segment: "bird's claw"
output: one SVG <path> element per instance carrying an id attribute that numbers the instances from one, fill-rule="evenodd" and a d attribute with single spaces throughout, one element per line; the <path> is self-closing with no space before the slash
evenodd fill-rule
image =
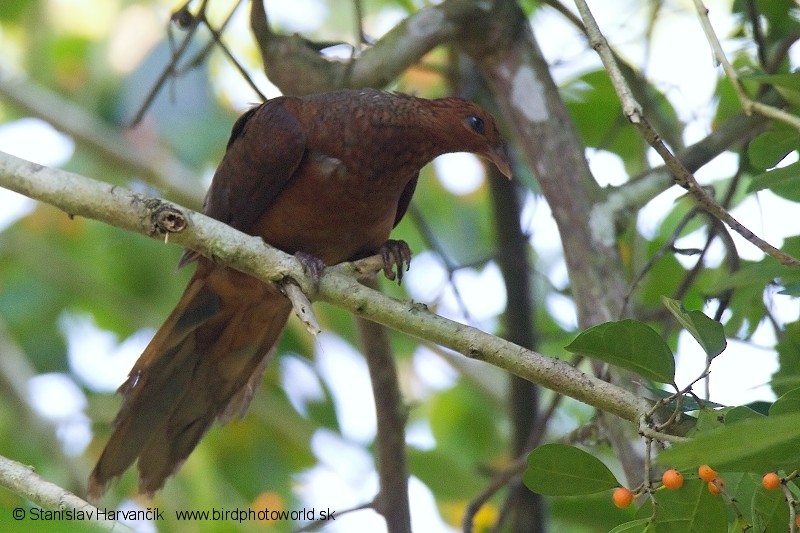
<path id="1" fill-rule="evenodd" d="M 399 285 L 402 281 L 403 271 L 409 269 L 412 254 L 410 248 L 406 242 L 401 240 L 389 240 L 382 245 L 379 251 L 384 264 L 383 269 L 385 275 L 388 279 L 394 281 L 396 278 Z"/>
<path id="2" fill-rule="evenodd" d="M 301 263 L 305 272 L 311 279 L 315 290 L 317 290 L 319 286 L 320 277 L 325 265 L 322 260 L 315 256 L 306 252 L 301 251 L 297 251 L 294 255 L 297 260 Z"/>

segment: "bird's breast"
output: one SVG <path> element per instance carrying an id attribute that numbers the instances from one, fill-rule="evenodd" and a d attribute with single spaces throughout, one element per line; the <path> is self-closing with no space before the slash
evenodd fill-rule
<path id="1" fill-rule="evenodd" d="M 294 176 L 256 223 L 253 233 L 262 236 L 266 242 L 289 253 L 301 251 L 315 255 L 328 265 L 373 254 L 388 238 L 394 223 L 399 200 L 403 190 L 413 176 L 407 177 L 384 171 L 376 177 L 373 169 L 361 168 L 353 162 L 347 163 L 338 158 L 319 152 L 309 152 L 304 158 Z"/>

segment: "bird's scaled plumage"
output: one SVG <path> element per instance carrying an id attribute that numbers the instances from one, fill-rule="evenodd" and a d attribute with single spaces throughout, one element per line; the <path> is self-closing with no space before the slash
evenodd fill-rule
<path id="1" fill-rule="evenodd" d="M 328 265 L 381 253 L 403 255 L 395 240 L 387 243 L 391 230 L 406 213 L 421 168 L 439 154 L 470 151 L 494 163 L 503 174 L 510 176 L 509 160 L 493 117 L 477 105 L 459 98 L 429 100 L 364 88 L 299 97 L 278 97 L 248 111 L 234 125 L 225 155 L 216 172 L 204 204 L 204 213 L 248 234 L 261 236 L 266 242 L 289 253 L 314 257 Z M 89 496 L 98 499 L 110 482 L 138 460 L 139 491 L 151 495 L 180 466 L 215 420 L 223 421 L 245 412 L 291 311 L 291 303 L 273 286 L 187 251 L 180 264 L 197 260 L 198 266 L 179 302 L 145 350 L 118 391 L 125 397 L 111 436 L 89 479 Z"/>

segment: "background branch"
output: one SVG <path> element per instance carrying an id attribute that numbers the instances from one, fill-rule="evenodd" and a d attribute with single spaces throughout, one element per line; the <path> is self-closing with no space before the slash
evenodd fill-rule
<path id="1" fill-rule="evenodd" d="M 524 233 L 521 226 L 522 192 L 518 184 L 505 179 L 494 168 L 489 171 L 489 179 L 498 251 L 496 259 L 505 281 L 507 303 L 504 318 L 504 337 L 519 345 L 532 350 L 537 348 L 537 328 L 535 312 L 533 275 L 535 271 L 529 253 L 528 235 Z M 516 457 L 526 455 L 531 450 L 530 443 L 537 439 L 531 435 L 540 431 L 542 436 L 545 428 L 538 424 L 540 392 L 535 384 L 516 376 L 510 376 L 508 407 L 514 433 L 511 453 Z M 545 531 L 545 507 L 543 497 L 529 490 L 516 479 L 511 483 L 506 501 L 510 513 L 509 522 L 513 531 L 524 531 L 533 533 Z M 489 103 L 481 100 L 485 106 Z"/>
<path id="2" fill-rule="evenodd" d="M 67 510 L 85 513 L 86 521 L 110 531 L 128 532 L 132 530 L 122 523 L 114 520 L 108 520 L 99 516 L 97 508 L 80 498 L 58 486 L 42 478 L 30 467 L 0 456 L 0 484 L 41 507 L 42 509 L 58 511 Z M 14 520 L 19 519 L 15 513 Z M 7 516 L 4 521 L 8 520 Z"/>
<path id="3" fill-rule="evenodd" d="M 457 41 L 462 33 L 470 27 L 481 27 L 483 21 L 495 11 L 488 3 L 458 0 L 447 0 L 438 5 L 423 8 L 404 19 L 378 41 L 347 62 L 327 58 L 319 53 L 319 46 L 297 35 L 282 35 L 272 31 L 262 0 L 252 0 L 251 27 L 262 55 L 265 70 L 270 80 L 286 94 L 305 94 L 330 91 L 338 88 L 385 87 L 436 46 Z"/>
<path id="4" fill-rule="evenodd" d="M 384 516 L 389 533 L 411 533 L 410 506 L 408 496 L 408 472 L 405 448 L 405 425 L 407 418 L 407 412 L 399 386 L 395 361 L 392 354 L 388 331 L 384 326 L 359 317 L 356 321 L 361 346 L 368 366 L 376 410 L 377 426 L 376 443 L 377 467 L 380 477 L 380 490 L 375 499 L 373 507 Z M 377 284 L 374 279 L 368 285 L 377 290 Z"/>
<path id="5" fill-rule="evenodd" d="M 795 267 L 800 266 L 799 260 L 769 244 L 740 223 L 698 184 L 694 177 L 672 153 L 646 119 L 640 106 L 633 97 L 621 73 L 612 53 L 585 0 L 575 0 L 590 37 L 590 44 L 599 54 L 620 100 L 625 114 L 640 131 L 643 137 L 657 152 L 662 158 L 678 183 L 689 191 L 703 208 L 730 227 L 765 253 L 785 265 Z"/>
<path id="6" fill-rule="evenodd" d="M 782 122 L 800 130 L 800 117 L 777 108 L 751 99 L 740 82 L 737 72 L 727 59 L 708 16 L 708 10 L 701 0 L 694 0 L 702 28 L 711 48 L 715 59 L 723 68 L 746 114 L 749 114 L 754 111 L 768 118 Z"/>
<path id="7" fill-rule="evenodd" d="M 56 435 L 56 428 L 54 423 L 41 417 L 31 405 L 29 389 L 30 380 L 36 376 L 36 371 L 30 363 L 29 359 L 18 344 L 14 342 L 4 320 L 0 319 L 0 382 L 0 390 L 4 390 L 6 397 L 11 399 L 15 409 L 23 417 L 21 423 L 30 431 L 34 432 L 39 441 L 45 443 L 48 451 L 64 468 L 67 475 L 62 484 L 75 490 L 85 487 L 85 472 L 89 465 L 84 465 L 73 457 L 67 457 L 64 453 L 62 445 Z"/>
<path id="8" fill-rule="evenodd" d="M 132 174 L 138 174 L 177 201 L 190 206 L 202 206 L 204 192 L 198 184 L 197 175 L 157 142 L 144 145 L 131 142 L 124 130 L 102 121 L 75 103 L 27 79 L 0 76 L 0 95 L 4 100 L 23 112 L 46 121 L 58 130 L 71 136 L 80 144 L 91 149 L 122 169 Z"/>
<path id="9" fill-rule="evenodd" d="M 593 220 L 606 221 L 618 220 L 622 217 L 628 217 L 631 210 L 638 209 L 674 184 L 675 178 L 666 165 L 661 165 L 650 169 L 622 185 L 607 187 L 604 192 L 605 198 L 593 206 L 590 216 Z M 745 144 L 767 129 L 770 124 L 769 120 L 759 114 L 749 115 L 742 113 L 728 119 L 717 127 L 708 136 L 678 152 L 676 156 L 689 172 L 695 172 L 725 151 Z M 781 100 L 776 91 L 770 90 L 763 96 L 762 101 L 769 103 L 776 103 Z"/>

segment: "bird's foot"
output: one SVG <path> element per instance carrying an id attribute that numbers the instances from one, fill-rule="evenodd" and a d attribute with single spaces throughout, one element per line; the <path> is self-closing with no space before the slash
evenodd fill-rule
<path id="1" fill-rule="evenodd" d="M 401 240 L 392 240 L 390 239 L 380 247 L 379 252 L 382 258 L 384 265 L 383 270 L 385 275 L 388 279 L 394 281 L 396 278 L 399 285 L 402 281 L 403 271 L 409 270 L 412 253 L 410 248 L 406 242 Z"/>
<path id="2" fill-rule="evenodd" d="M 301 251 L 297 251 L 294 255 L 297 260 L 301 263 L 306 274 L 311 278 L 315 291 L 318 289 L 321 274 L 325 266 L 321 259 L 309 253 Z"/>

